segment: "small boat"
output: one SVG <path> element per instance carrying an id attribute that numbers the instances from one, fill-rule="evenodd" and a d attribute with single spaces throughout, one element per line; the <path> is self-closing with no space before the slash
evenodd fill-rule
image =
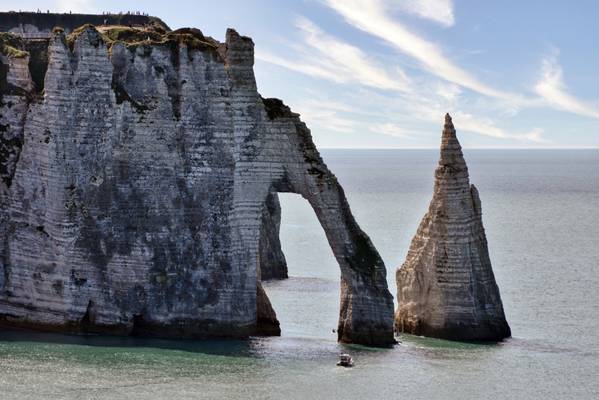
<path id="1" fill-rule="evenodd" d="M 353 361 L 352 357 L 348 354 L 340 354 L 339 359 L 339 360 L 336 365 L 339 366 L 348 367 L 352 367 L 353 365 Z"/>

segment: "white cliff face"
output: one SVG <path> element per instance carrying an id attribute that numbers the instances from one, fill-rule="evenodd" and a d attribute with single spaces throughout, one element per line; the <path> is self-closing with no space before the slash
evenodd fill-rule
<path id="1" fill-rule="evenodd" d="M 433 198 L 412 242 L 405 263 L 396 271 L 398 307 L 395 319 L 395 329 L 399 332 L 456 340 L 467 340 L 496 341 L 510 336 L 510 329 L 506 321 L 499 292 L 492 270 L 482 219 L 481 204 L 476 187 L 470 185 L 467 167 L 450 116 L 446 115 L 441 147 L 441 155 L 436 173 Z"/>
<path id="2" fill-rule="evenodd" d="M 33 86 L 28 67 L 29 57 L 11 57 L 0 51 L 0 211 L 0 249 L 0 255 L 4 254 L 6 245 L 5 238 L 9 229 L 8 216 L 4 211 L 8 204 L 8 192 L 10 188 L 23 143 L 23 130 L 28 107 L 33 90 Z M 0 287 L 4 286 L 7 276 L 0 260 Z"/>
<path id="3" fill-rule="evenodd" d="M 11 182 L 2 186 L 0 217 L 0 322 L 5 325 L 71 332 L 91 332 L 178 337 L 243 337 L 258 333 L 277 334 L 279 324 L 261 287 L 259 272 L 261 235 L 267 198 L 271 192 L 296 192 L 308 200 L 318 216 L 341 269 L 340 341 L 386 346 L 393 342 L 393 299 L 387 289 L 384 264 L 369 239 L 354 220 L 340 185 L 321 159 L 303 122 L 278 100 L 259 97 L 253 72 L 253 42 L 229 29 L 225 44 L 205 39 L 199 47 L 173 36 L 161 42 L 109 43 L 92 26 L 73 34 L 71 50 L 63 33 L 55 32 L 50 40 L 43 96 L 26 102 L 10 114 L 3 105 L 1 123 L 22 134 L 22 144 L 14 148 L 18 156 L 5 173 Z M 23 74 L 2 58 L 10 76 Z M 18 85 L 26 93 L 31 82 L 30 77 Z M 2 145 L 11 138 L 2 132 Z"/>
<path id="4" fill-rule="evenodd" d="M 15 169 L 23 139 L 23 129 L 28 105 L 34 88 L 28 67 L 29 57 L 12 57 L 0 51 L 0 134 L 2 138 L 0 145 L 0 194 L 4 194 L 11 183 L 11 179 Z"/>

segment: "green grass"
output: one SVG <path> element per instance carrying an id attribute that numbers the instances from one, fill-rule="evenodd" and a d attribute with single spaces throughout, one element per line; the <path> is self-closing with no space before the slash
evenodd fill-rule
<path id="1" fill-rule="evenodd" d="M 66 41 L 72 52 L 76 41 L 86 30 L 91 29 L 96 30 L 94 26 L 91 24 L 85 24 L 74 30 L 66 37 Z"/>
<path id="2" fill-rule="evenodd" d="M 10 58 L 25 58 L 30 54 L 26 51 L 20 49 L 23 48 L 23 44 L 22 39 L 16 36 L 9 33 L 4 32 L 0 32 L 0 53 Z"/>
<path id="3" fill-rule="evenodd" d="M 97 27 L 87 24 L 76 29 L 67 36 L 67 42 L 72 49 L 75 42 L 80 35 L 88 29 L 93 29 L 98 32 L 109 49 L 116 43 L 123 43 L 128 49 L 134 49 L 138 46 L 143 45 L 184 45 L 190 50 L 196 50 L 203 51 L 217 48 L 219 43 L 213 39 L 204 37 L 199 30 L 191 28 L 185 28 L 170 32 L 166 32 L 161 26 L 137 27 L 119 26 Z"/>
<path id="4" fill-rule="evenodd" d="M 162 40 L 163 35 L 153 30 L 147 29 L 132 28 L 124 26 L 118 26 L 107 29 L 101 29 L 102 34 L 108 39 L 110 43 L 118 42 L 129 43 L 137 43 L 146 41 L 155 42 Z"/>

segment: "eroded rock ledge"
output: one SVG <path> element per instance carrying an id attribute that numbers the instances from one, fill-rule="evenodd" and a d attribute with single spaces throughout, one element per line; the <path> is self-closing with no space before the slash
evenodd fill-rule
<path id="1" fill-rule="evenodd" d="M 311 139 L 310 130 L 278 99 L 262 99 L 255 87 L 253 41 L 228 29 L 224 44 L 203 36 L 199 30 L 162 31 L 157 27 L 85 26 L 69 33 L 55 28 L 43 48 L 45 56 L 15 45 L 1 52 L 0 142 L 0 321 L 3 325 L 77 333 L 85 332 L 176 337 L 244 337 L 258 333 L 277 334 L 277 318 L 260 284 L 259 263 L 265 228 L 264 215 L 275 192 L 297 192 L 309 201 L 317 215 L 341 269 L 340 341 L 379 346 L 393 344 L 393 300 L 387 288 L 385 266 L 370 240 L 355 222 L 341 186 L 322 160 Z M 34 81 L 30 60 L 38 58 L 43 87 Z"/>
<path id="2" fill-rule="evenodd" d="M 450 116 L 446 115 L 442 139 L 440 160 L 436 172 L 433 198 L 412 242 L 405 263 L 396 273 L 398 306 L 395 321 L 395 331 L 454 340 L 497 341 L 510 336 L 510 329 L 506 321 L 498 287 L 495 280 L 489 256 L 487 242 L 482 222 L 481 204 L 476 188 L 469 183 L 468 170 Z"/>

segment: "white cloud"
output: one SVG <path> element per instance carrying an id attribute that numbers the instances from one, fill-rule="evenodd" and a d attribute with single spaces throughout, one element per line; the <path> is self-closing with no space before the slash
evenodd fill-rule
<path id="1" fill-rule="evenodd" d="M 526 132 L 513 132 L 500 127 L 496 123 L 493 119 L 463 111 L 463 107 L 461 107 L 456 99 L 448 100 L 441 97 L 428 97 L 412 98 L 403 105 L 410 113 L 411 117 L 427 121 L 441 125 L 444 114 L 448 112 L 452 115 L 455 127 L 459 131 L 464 131 L 484 136 L 498 139 L 511 140 L 540 143 L 548 143 L 542 136 L 543 130 L 538 127 Z"/>
<path id="2" fill-rule="evenodd" d="M 347 77 L 337 74 L 332 68 L 319 66 L 308 62 L 304 62 L 296 60 L 290 60 L 280 56 L 270 53 L 270 52 L 259 47 L 256 47 L 255 52 L 255 58 L 263 61 L 289 69 L 307 75 L 332 81 L 338 83 L 347 83 Z"/>
<path id="3" fill-rule="evenodd" d="M 347 118 L 343 113 L 353 112 L 353 108 L 344 104 L 336 102 L 328 102 L 312 100 L 308 100 L 300 103 L 293 109 L 301 114 L 302 120 L 312 127 L 317 126 L 331 131 L 343 133 L 350 133 L 355 131 L 357 124 L 353 118 Z"/>
<path id="4" fill-rule="evenodd" d="M 450 111 L 456 118 L 456 125 L 459 129 L 480 135 L 500 139 L 542 143 L 541 129 L 537 128 L 524 132 L 512 132 L 502 128 L 489 118 L 465 111 L 485 110 L 481 114 L 487 114 L 489 107 L 474 107 L 468 97 L 463 95 L 464 79 L 439 79 L 426 74 L 413 81 L 400 69 L 393 75 L 375 62 L 373 57 L 358 48 L 328 34 L 304 17 L 295 21 L 302 40 L 289 46 L 294 52 L 293 56 L 283 57 L 257 48 L 256 58 L 304 74 L 342 84 L 336 101 L 314 101 L 313 97 L 293 107 L 310 126 L 326 130 L 345 133 L 370 132 L 401 138 L 414 138 L 413 132 L 423 132 L 411 122 L 418 120 L 441 125 L 445 112 Z M 430 55 L 441 64 L 449 65 L 443 72 L 457 70 L 454 66 L 445 61 L 438 48 L 408 33 L 407 42 L 417 42 L 404 45 L 420 58 Z M 480 90 L 495 96 L 485 97 L 501 109 L 508 107 L 517 107 L 514 100 L 517 96 L 500 92 L 486 87 Z M 361 9 L 365 15 L 369 15 L 368 7 L 365 3 Z M 339 0 L 325 0 L 331 2 L 338 2 L 338 7 L 345 7 Z M 361 18 L 358 14 L 344 9 L 356 18 Z M 346 0 L 354 5 L 362 0 Z M 370 88 L 387 89 L 383 92 L 374 91 Z M 374 5 L 379 4 L 377 0 L 372 0 Z M 466 72 L 458 70 L 465 77 Z M 527 105 L 533 104 L 529 98 Z M 406 130 L 405 126 L 410 126 L 410 131 Z"/>
<path id="5" fill-rule="evenodd" d="M 405 91 L 411 90 L 409 77 L 398 67 L 393 75 L 373 63 L 368 56 L 359 49 L 324 32 L 309 20 L 304 18 L 298 18 L 296 25 L 302 38 L 303 46 L 294 45 L 295 53 L 293 59 L 282 57 L 260 49 L 256 50 L 256 58 L 274 64 L 305 74 L 339 83 L 356 83 L 371 87 L 388 90 Z"/>
<path id="6" fill-rule="evenodd" d="M 341 112 L 355 114 L 359 114 L 363 112 L 355 107 L 351 105 L 337 101 L 332 100 L 328 99 L 327 100 L 321 99 L 311 98 L 300 103 L 311 108 L 326 108 L 337 112 Z M 317 95 L 316 93 L 312 95 Z"/>
<path id="7" fill-rule="evenodd" d="M 478 118 L 470 114 L 462 112 L 456 112 L 452 115 L 455 119 L 456 129 L 458 128 L 462 130 L 479 134 L 500 139 L 513 139 L 521 141 L 530 141 L 538 143 L 549 143 L 540 136 L 544 131 L 540 128 L 535 128 L 528 132 L 518 133 L 513 133 L 505 130 L 497 126 L 492 120 L 483 118 Z"/>
<path id="8" fill-rule="evenodd" d="M 98 8 L 93 0 L 57 0 L 55 8 L 50 10 L 54 12 L 59 12 L 90 13 L 94 13 L 98 12 Z"/>
<path id="9" fill-rule="evenodd" d="M 444 97 L 435 95 L 432 89 L 436 86 L 433 82 L 432 86 L 422 85 L 420 93 L 394 94 L 375 92 L 365 87 L 355 92 L 341 100 L 322 99 L 305 101 L 294 107 L 311 126 L 345 133 L 356 132 L 381 134 L 398 138 L 414 140 L 417 136 L 434 134 L 434 130 L 423 131 L 420 121 L 438 128 L 439 135 L 443 123 L 445 112 L 451 112 L 457 131 L 466 132 L 510 142 L 545 144 L 550 143 L 542 137 L 543 129 L 535 128 L 528 131 L 513 131 L 503 128 L 492 119 L 464 111 L 457 96 Z M 380 104 L 385 104 L 385 107 L 379 107 Z"/>
<path id="10" fill-rule="evenodd" d="M 447 101 L 452 102 L 456 102 L 462 92 L 459 86 L 451 83 L 442 82 L 438 82 L 436 89 L 436 94 Z"/>
<path id="11" fill-rule="evenodd" d="M 594 118 L 599 118 L 599 109 L 588 104 L 580 100 L 569 94 L 563 80 L 563 72 L 561 67 L 558 62 L 558 57 L 559 51 L 555 48 L 551 55 L 542 60 L 541 77 L 535 86 L 535 90 L 543 99 L 556 108 L 576 114 Z"/>
<path id="12" fill-rule="evenodd" d="M 372 125 L 370 129 L 371 132 L 376 133 L 383 134 L 389 136 L 401 138 L 411 138 L 411 135 L 406 131 L 404 127 L 398 124 L 394 123 L 386 122 L 388 123 L 383 123 Z"/>
<path id="13" fill-rule="evenodd" d="M 380 38 L 389 43 L 404 53 L 420 62 L 425 69 L 431 73 L 448 81 L 490 97 L 506 100 L 515 103 L 522 103 L 526 101 L 522 96 L 493 88 L 483 83 L 466 71 L 453 64 L 436 45 L 411 32 L 401 24 L 390 17 L 389 8 L 393 7 L 392 3 L 381 0 L 325 0 L 326 4 L 345 18 L 348 23 L 357 28 Z"/>
<path id="14" fill-rule="evenodd" d="M 451 26 L 455 24 L 453 8 L 453 0 L 395 0 L 394 3 L 396 3 L 398 8 L 405 12 L 418 16 L 422 18 L 431 20 L 444 26 Z"/>

